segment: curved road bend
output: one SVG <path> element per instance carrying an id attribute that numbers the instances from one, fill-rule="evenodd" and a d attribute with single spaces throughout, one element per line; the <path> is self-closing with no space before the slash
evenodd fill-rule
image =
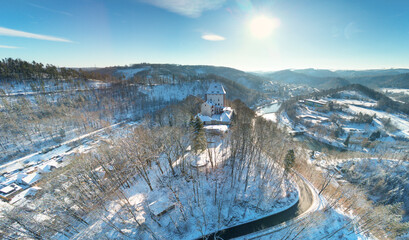
<path id="1" fill-rule="evenodd" d="M 262 236 L 277 231 L 287 225 L 286 223 L 291 220 L 295 220 L 304 216 L 308 213 L 316 210 L 320 208 L 323 200 L 318 195 L 316 189 L 300 174 L 296 173 L 297 177 L 297 181 L 300 191 L 299 201 L 293 206 L 286 210 L 257 220 L 242 224 L 216 232 L 206 236 L 207 239 L 231 239 L 245 236 L 245 239 Z"/>

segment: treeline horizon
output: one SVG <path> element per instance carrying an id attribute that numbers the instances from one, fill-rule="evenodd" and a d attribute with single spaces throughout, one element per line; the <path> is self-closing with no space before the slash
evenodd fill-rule
<path id="1" fill-rule="evenodd" d="M 71 80 L 75 79 L 88 80 L 90 79 L 107 80 L 113 81 L 118 79 L 116 77 L 105 74 L 89 71 L 84 70 L 80 68 L 78 69 L 62 67 L 57 67 L 52 64 L 45 64 L 38 62 L 34 61 L 30 62 L 16 58 L 18 59 L 9 58 L 5 58 L 0 61 L 0 82 L 20 81 L 39 80 L 41 79 L 46 80 Z"/>

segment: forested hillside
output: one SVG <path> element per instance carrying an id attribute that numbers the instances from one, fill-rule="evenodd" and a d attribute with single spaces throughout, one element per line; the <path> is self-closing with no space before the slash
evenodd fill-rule
<path id="1" fill-rule="evenodd" d="M 302 69 L 300 70 L 284 70 L 280 71 L 263 73 L 258 75 L 266 78 L 271 81 L 290 84 L 313 86 L 319 89 L 327 89 L 341 87 L 351 84 L 359 84 L 374 88 L 409 88 L 409 76 L 408 69 L 373 70 L 352 71 L 344 70 L 333 71 L 322 69 Z"/>
<path id="2" fill-rule="evenodd" d="M 165 64 L 153 64 L 143 63 L 141 64 L 134 64 L 130 66 L 102 68 L 98 69 L 91 69 L 90 72 L 105 74 L 109 74 L 125 80 L 132 80 L 135 82 L 142 84 L 152 84 L 175 83 L 189 81 L 200 78 L 206 78 L 206 76 L 216 76 L 225 78 L 235 82 L 236 83 L 255 90 L 263 90 L 263 84 L 265 83 L 266 79 L 262 77 L 249 73 L 244 72 L 236 69 L 224 67 L 197 65 L 187 65 Z"/>
<path id="3" fill-rule="evenodd" d="M 34 62 L 30 63 L 22 60 L 5 59 L 1 62 L 0 103 L 0 118 L 2 123 L 0 127 L 0 161 L 5 162 L 46 147 L 51 146 L 118 122 L 139 119 L 147 113 L 151 113 L 168 105 L 182 100 L 190 95 L 203 97 L 211 80 L 223 83 L 228 93 L 227 98 L 233 100 L 239 97 L 250 106 L 265 96 L 255 90 L 251 90 L 240 84 L 229 79 L 214 75 L 203 75 L 197 78 L 185 78 L 178 81 L 152 76 L 151 84 L 138 82 L 136 78 L 124 81 L 107 73 L 94 72 L 61 68 Z"/>
<path id="4" fill-rule="evenodd" d="M 31 63 L 20 59 L 5 58 L 0 61 L 0 80 L 2 83 L 7 82 L 13 83 L 17 81 L 41 80 L 65 80 L 80 79 L 84 80 L 89 79 L 95 79 L 108 81 L 112 81 L 117 79 L 113 77 L 106 74 L 102 74 L 94 72 L 84 71 L 80 69 L 76 70 L 77 69 L 67 68 L 63 67 L 59 68 L 51 64 L 46 64 L 40 63 L 33 61 Z"/>

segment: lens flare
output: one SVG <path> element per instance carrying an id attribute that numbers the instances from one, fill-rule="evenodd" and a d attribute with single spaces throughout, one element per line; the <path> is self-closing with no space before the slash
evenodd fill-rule
<path id="1" fill-rule="evenodd" d="M 250 21 L 250 29 L 251 33 L 254 37 L 262 39 L 265 38 L 269 37 L 272 33 L 274 29 L 275 29 L 280 25 L 280 21 L 276 18 L 272 18 L 262 15 L 255 17 Z"/>

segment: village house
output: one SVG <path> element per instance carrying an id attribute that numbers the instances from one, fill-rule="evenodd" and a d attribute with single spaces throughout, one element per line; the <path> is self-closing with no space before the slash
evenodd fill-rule
<path id="1" fill-rule="evenodd" d="M 307 99 L 304 101 L 305 105 L 313 107 L 321 107 L 325 106 L 328 102 L 329 101 L 323 100 L 317 100 L 311 99 Z"/>

